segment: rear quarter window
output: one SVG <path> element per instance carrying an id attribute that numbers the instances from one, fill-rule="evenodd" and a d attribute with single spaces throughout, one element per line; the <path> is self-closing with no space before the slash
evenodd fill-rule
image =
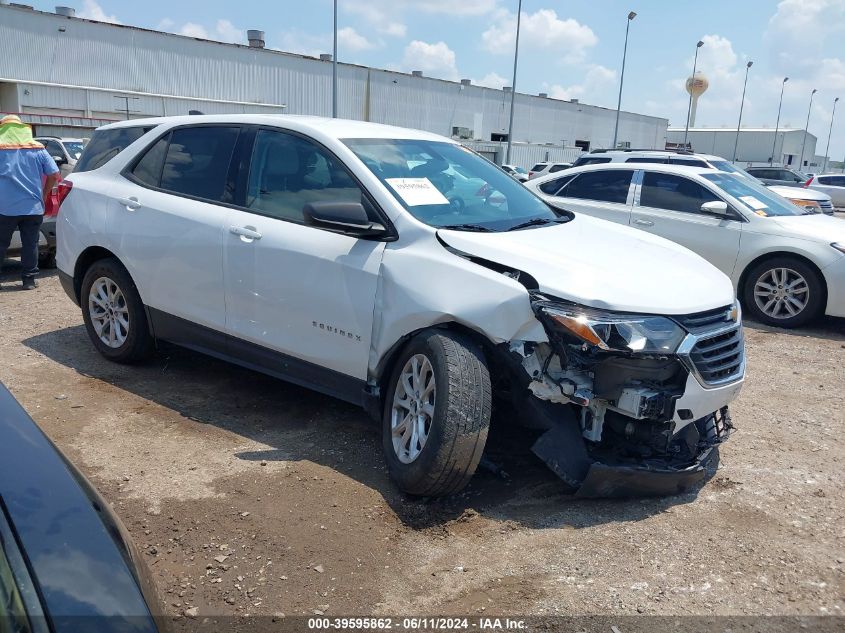
<path id="1" fill-rule="evenodd" d="M 536 172 L 543 171 L 546 166 L 546 165 L 542 163 L 539 163 L 533 166 L 531 170 L 532 171 Z"/>
<path id="2" fill-rule="evenodd" d="M 104 165 L 135 141 L 152 129 L 155 126 L 138 126 L 96 130 L 85 147 L 73 171 L 77 173 L 94 170 Z"/>
<path id="3" fill-rule="evenodd" d="M 608 163 L 612 161 L 612 157 L 581 157 L 576 160 L 573 166 L 580 166 L 593 164 L 597 164 Z"/>

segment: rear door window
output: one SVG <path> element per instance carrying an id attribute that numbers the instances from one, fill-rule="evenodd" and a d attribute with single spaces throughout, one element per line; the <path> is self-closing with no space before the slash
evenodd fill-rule
<path id="1" fill-rule="evenodd" d="M 557 164 L 552 166 L 550 169 L 550 173 L 555 173 L 569 168 L 569 165 Z"/>
<path id="2" fill-rule="evenodd" d="M 645 172 L 640 197 L 640 206 L 675 211 L 691 213 L 700 213 L 701 205 L 707 202 L 720 200 L 716 196 L 703 186 L 687 178 L 675 175 L 656 172 Z"/>
<path id="3" fill-rule="evenodd" d="M 224 195 L 230 162 L 240 127 L 202 126 L 175 129 L 171 134 L 161 174 L 159 187 L 170 192 L 181 194 L 216 202 L 224 201 Z"/>
<path id="4" fill-rule="evenodd" d="M 132 143 L 151 130 L 155 126 L 139 126 L 96 130 L 85 147 L 79 160 L 74 168 L 73 172 L 84 172 L 96 169 L 107 163 Z"/>
<path id="5" fill-rule="evenodd" d="M 626 203 L 634 170 L 611 170 L 588 172 L 581 173 L 571 182 L 566 187 L 563 193 L 564 197 L 622 204 Z"/>
<path id="6" fill-rule="evenodd" d="M 548 195 L 555 195 L 574 178 L 578 174 L 571 174 L 563 177 L 553 179 L 543 183 L 539 187 L 540 190 Z"/>

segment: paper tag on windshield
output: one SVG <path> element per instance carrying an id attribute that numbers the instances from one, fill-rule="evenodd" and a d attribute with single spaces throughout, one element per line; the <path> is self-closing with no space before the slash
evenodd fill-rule
<path id="1" fill-rule="evenodd" d="M 764 209 L 768 208 L 768 205 L 762 202 L 753 196 L 742 196 L 738 198 L 747 205 L 753 209 L 757 210 Z"/>
<path id="2" fill-rule="evenodd" d="M 428 178 L 390 178 L 385 180 L 402 199 L 409 206 L 432 205 L 448 205 L 449 201 L 431 182 Z"/>

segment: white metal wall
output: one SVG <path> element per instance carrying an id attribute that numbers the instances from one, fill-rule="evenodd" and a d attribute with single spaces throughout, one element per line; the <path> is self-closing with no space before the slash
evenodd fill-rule
<path id="1" fill-rule="evenodd" d="M 736 130 L 724 129 L 689 129 L 688 139 L 694 151 L 721 156 L 729 160 L 732 158 L 736 139 Z M 770 130 L 754 129 L 741 131 L 737 149 L 737 163 L 767 163 L 771 155 L 775 129 Z M 797 167 L 801 152 L 801 148 L 804 136 L 804 130 L 789 129 L 779 131 L 773 161 L 779 163 L 790 163 L 790 155 L 792 164 Z M 817 139 L 814 135 L 808 133 L 804 152 L 805 162 L 811 162 L 815 155 Z M 683 143 L 684 131 L 681 127 L 668 129 L 667 136 L 670 142 Z"/>
<path id="2" fill-rule="evenodd" d="M 278 111 L 281 104 L 287 114 L 331 115 L 331 63 L 303 56 L 206 41 L 125 26 L 107 24 L 0 5 L 0 79 L 24 83 L 29 93 L 20 106 L 28 111 L 63 110 L 122 118 L 114 112 L 123 101 L 113 98 L 122 91 L 140 93 L 129 105 L 141 115 L 184 114 L 190 108 L 209 113 Z M 497 90 L 345 64 L 339 64 L 339 116 L 374 121 L 427 130 L 450 137 L 453 127 L 470 128 L 475 139 L 489 141 L 492 133 L 506 133 L 511 94 Z M 575 140 L 589 141 L 594 149 L 611 145 L 615 110 L 520 94 L 516 95 L 514 141 L 574 146 Z M 620 118 L 620 140 L 636 147 L 663 147 L 666 135 L 667 120 L 623 111 Z M 32 42 L 38 42 L 40 54 L 32 55 Z"/>

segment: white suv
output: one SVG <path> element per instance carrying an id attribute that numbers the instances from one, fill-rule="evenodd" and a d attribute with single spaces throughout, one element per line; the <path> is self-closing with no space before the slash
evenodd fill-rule
<path id="1" fill-rule="evenodd" d="M 698 253 L 731 277 L 748 313 L 758 321 L 783 327 L 798 327 L 823 314 L 845 317 L 845 222 L 822 214 L 810 214 L 779 196 L 753 179 L 710 169 L 666 164 L 638 164 L 609 163 L 573 168 L 562 174 L 531 181 L 525 185 L 557 206 L 637 228 L 649 233 L 670 239 Z"/>
<path id="2" fill-rule="evenodd" d="M 556 211 L 493 164 L 449 139 L 423 132 L 359 122 L 292 116 L 233 115 L 180 117 L 114 124 L 97 131 L 103 140 L 129 126 L 150 129 L 119 153 L 102 153 L 99 167 L 71 175 L 72 188 L 60 212 L 58 261 L 62 286 L 81 308 L 88 333 L 99 353 L 116 362 L 138 361 L 152 352 L 156 339 L 169 340 L 361 405 L 383 423 L 383 446 L 390 473 L 402 490 L 419 495 L 450 495 L 466 485 L 482 457 L 493 407 L 506 404 L 516 413 L 502 417 L 544 430 L 533 450 L 581 495 L 676 493 L 702 479 L 731 427 L 726 405 L 741 391 L 745 364 L 741 325 L 730 280 L 700 257 L 666 240 L 585 216 Z M 482 185 L 456 188 L 454 171 Z"/>

